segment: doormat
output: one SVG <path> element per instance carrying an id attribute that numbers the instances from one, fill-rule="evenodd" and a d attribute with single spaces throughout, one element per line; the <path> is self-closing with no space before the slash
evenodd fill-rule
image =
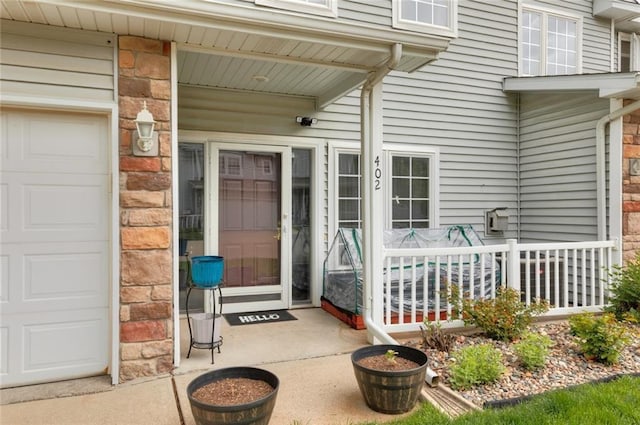
<path id="1" fill-rule="evenodd" d="M 223 314 L 230 326 L 264 323 L 269 323 L 287 321 L 298 320 L 286 310 L 270 310 L 272 311 L 267 311 L 247 313 L 237 313 Z"/>

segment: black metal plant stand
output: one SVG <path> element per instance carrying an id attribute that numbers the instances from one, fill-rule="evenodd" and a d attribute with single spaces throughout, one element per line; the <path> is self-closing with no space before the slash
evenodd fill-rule
<path id="1" fill-rule="evenodd" d="M 216 319 L 218 315 L 222 316 L 222 307 L 223 303 L 221 290 L 222 282 L 213 287 L 202 287 L 194 285 L 191 276 L 190 266 L 187 275 L 187 282 L 188 288 L 186 296 L 185 305 L 186 314 L 190 338 L 190 344 L 187 356 L 189 359 L 192 348 L 201 349 L 211 349 L 211 363 L 214 364 L 214 349 L 217 349 L 219 354 L 221 352 L 220 348 L 223 343 L 223 338 L 221 335 L 218 340 L 215 340 L 215 335 Z M 190 318 L 189 309 L 189 298 L 193 289 L 204 291 L 211 291 L 213 320 L 212 318 L 211 342 L 206 342 L 196 341 L 193 336 L 193 331 Z M 218 298 L 219 312 L 216 311 L 215 293 L 216 289 L 218 293 Z M 186 255 L 188 260 L 188 252 Z"/>

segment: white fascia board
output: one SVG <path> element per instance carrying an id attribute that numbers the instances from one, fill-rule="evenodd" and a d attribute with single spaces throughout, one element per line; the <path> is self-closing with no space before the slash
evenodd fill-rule
<path id="1" fill-rule="evenodd" d="M 583 91 L 594 90 L 599 92 L 600 97 L 624 97 L 625 94 L 630 95 L 640 90 L 640 74 L 636 73 L 612 73 L 608 74 L 590 74 L 562 76 L 520 77 L 508 77 L 503 80 L 503 91 L 508 92 Z"/>
<path id="2" fill-rule="evenodd" d="M 365 49 L 392 45 L 398 43 L 431 53 L 444 51 L 452 38 L 422 33 L 416 33 L 388 28 L 378 28 L 370 25 L 349 23 L 319 16 L 311 16 L 279 10 L 266 9 L 242 5 L 200 0 L 183 0 L 179 2 L 172 0 L 112 0 L 100 2 L 90 2 L 79 0 L 40 0 L 45 3 L 105 13 L 114 13 L 167 22 L 190 24 L 198 26 L 222 28 L 287 38 L 311 37 L 318 41 L 339 45 L 346 43 L 360 46 Z"/>
<path id="3" fill-rule="evenodd" d="M 593 15 L 597 17 L 602 17 L 612 19 L 625 19 L 632 15 L 640 16 L 640 4 L 618 0 L 594 0 L 593 5 Z"/>

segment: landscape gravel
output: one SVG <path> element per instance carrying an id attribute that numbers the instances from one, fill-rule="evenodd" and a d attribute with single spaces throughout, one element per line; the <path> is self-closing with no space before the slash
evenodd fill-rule
<path id="1" fill-rule="evenodd" d="M 458 392 L 461 396 L 478 406 L 498 405 L 548 391 L 606 379 L 627 374 L 640 374 L 640 326 L 630 326 L 630 342 L 622 352 L 618 363 L 609 366 L 584 358 L 574 336 L 570 334 L 568 322 L 564 321 L 534 324 L 531 331 L 548 335 L 553 342 L 545 366 L 537 371 L 528 371 L 521 366 L 511 344 L 492 340 L 479 334 L 457 336 L 451 353 L 466 346 L 486 343 L 490 343 L 501 352 L 505 371 L 497 382 L 493 384 L 478 386 L 471 389 Z M 421 340 L 413 340 L 411 345 L 420 346 L 428 355 L 429 365 L 440 377 L 441 385 L 449 386 L 449 367 L 454 360 L 449 353 L 424 347 Z"/>

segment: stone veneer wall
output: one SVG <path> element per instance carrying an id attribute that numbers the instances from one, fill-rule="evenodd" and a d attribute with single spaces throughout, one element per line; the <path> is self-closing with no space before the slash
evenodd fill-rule
<path id="1" fill-rule="evenodd" d="M 172 274 L 171 230 L 172 226 L 170 103 L 171 90 L 170 77 L 170 43 L 122 35 L 119 39 L 119 73 L 118 78 L 119 100 L 120 246 L 120 382 L 144 376 L 156 375 L 169 372 L 173 366 Z M 135 118 L 145 102 L 153 115 L 159 135 L 159 156 L 140 157 L 132 155 L 132 136 L 135 129 Z"/>
<path id="2" fill-rule="evenodd" d="M 625 262 L 635 258 L 636 253 L 640 253 L 640 175 L 631 175 L 630 168 L 630 163 L 632 159 L 636 159 L 640 160 L 640 111 L 636 111 L 624 117 L 623 157 L 623 254 Z"/>

